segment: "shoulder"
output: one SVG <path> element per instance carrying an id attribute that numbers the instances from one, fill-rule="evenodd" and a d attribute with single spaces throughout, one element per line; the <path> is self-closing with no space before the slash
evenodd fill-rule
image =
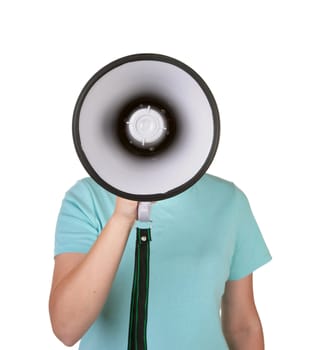
<path id="1" fill-rule="evenodd" d="M 86 177 L 79 180 L 65 192 L 64 202 L 70 202 L 72 206 L 85 207 L 93 210 L 98 207 L 106 209 L 106 205 L 111 207 L 115 201 L 115 196 L 106 190 L 101 186 L 94 181 L 91 177 Z"/>
<path id="2" fill-rule="evenodd" d="M 217 176 L 206 173 L 196 184 L 196 188 L 201 191 L 204 191 L 210 194 L 217 196 L 224 196 L 222 197 L 231 196 L 237 196 L 243 194 L 243 192 L 236 186 L 234 182 L 222 178 Z"/>
<path id="3" fill-rule="evenodd" d="M 68 193 L 72 193 L 72 192 L 76 193 L 83 192 L 88 192 L 92 190 L 97 191 L 101 190 L 100 189 L 100 187 L 92 178 L 88 177 L 86 177 L 76 181 L 69 189 L 67 192 Z"/>
<path id="4" fill-rule="evenodd" d="M 201 179 L 201 181 L 208 185 L 215 186 L 217 189 L 230 190 L 234 189 L 235 186 L 233 182 L 214 175 L 206 173 Z"/>
<path id="5" fill-rule="evenodd" d="M 69 189 L 66 193 L 66 196 L 70 196 L 83 197 L 83 198 L 88 197 L 92 197 L 98 195 L 102 196 L 103 195 L 108 195 L 108 192 L 105 190 L 99 185 L 90 177 L 86 177 L 81 179 L 80 179 L 72 186 Z"/>
<path id="6" fill-rule="evenodd" d="M 203 178 L 202 176 L 202 181 L 203 181 L 209 186 L 207 187 L 211 187 L 216 191 L 224 193 L 232 193 L 236 196 L 240 198 L 246 199 L 246 196 L 242 189 L 236 184 L 233 181 L 227 180 L 217 176 L 209 174 L 205 174 Z"/>
<path id="7" fill-rule="evenodd" d="M 60 218 L 67 217 L 86 218 L 98 227 L 106 221 L 113 210 L 115 202 L 115 195 L 111 194 L 89 177 L 85 177 L 75 182 L 65 193 L 62 203 L 59 215 Z"/>
<path id="8" fill-rule="evenodd" d="M 246 196 L 242 190 L 233 182 L 207 173 L 192 187 L 191 192 L 191 197 L 192 195 L 196 198 L 199 198 L 201 201 L 209 203 L 209 205 L 217 207 L 226 208 L 237 208 L 247 202 Z"/>

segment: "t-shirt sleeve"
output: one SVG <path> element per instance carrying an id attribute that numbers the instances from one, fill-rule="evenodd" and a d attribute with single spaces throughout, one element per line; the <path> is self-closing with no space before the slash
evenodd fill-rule
<path id="1" fill-rule="evenodd" d="M 238 280 L 248 275 L 271 260 L 271 256 L 250 207 L 248 200 L 243 192 L 237 189 L 237 217 L 238 217 L 236 230 L 236 242 L 230 270 L 229 280 Z"/>
<path id="2" fill-rule="evenodd" d="M 55 256 L 62 253 L 69 252 L 74 252 L 87 253 L 99 235 L 97 222 L 94 216 L 93 203 L 89 189 L 81 179 L 68 191 L 66 193 L 62 202 L 56 225 L 54 254 Z"/>

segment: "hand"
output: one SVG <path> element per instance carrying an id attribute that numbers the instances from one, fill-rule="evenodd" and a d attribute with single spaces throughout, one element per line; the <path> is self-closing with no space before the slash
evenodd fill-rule
<path id="1" fill-rule="evenodd" d="M 126 199 L 119 197 L 116 198 L 116 203 L 114 213 L 115 216 L 134 222 L 137 218 L 137 213 L 138 203 L 139 202 Z"/>

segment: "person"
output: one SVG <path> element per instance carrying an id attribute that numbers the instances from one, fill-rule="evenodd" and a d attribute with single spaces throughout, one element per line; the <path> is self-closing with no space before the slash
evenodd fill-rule
<path id="1" fill-rule="evenodd" d="M 253 271 L 271 260 L 271 256 L 256 222 L 245 194 L 233 183 L 206 173 L 190 188 L 176 196 L 154 203 L 152 210 L 152 240 L 150 244 L 150 270 L 147 335 L 148 349 L 207 350 L 263 350 L 264 346 L 262 325 L 255 305 L 253 287 Z M 72 346 L 80 340 L 79 350 L 96 350 L 103 349 L 122 350 L 127 347 L 131 292 L 134 266 L 136 216 L 138 203 L 115 196 L 98 185 L 92 178 L 86 177 L 75 184 L 65 194 L 57 221 L 55 239 L 55 264 L 49 302 L 49 308 L 52 327 L 55 334 L 65 345 Z"/>

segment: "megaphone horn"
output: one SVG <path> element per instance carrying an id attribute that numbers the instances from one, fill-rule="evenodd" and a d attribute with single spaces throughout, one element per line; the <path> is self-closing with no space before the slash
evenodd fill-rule
<path id="1" fill-rule="evenodd" d="M 215 100 L 209 88 L 200 76 L 187 65 L 171 57 L 155 54 L 137 54 L 121 58 L 105 66 L 90 79 L 81 92 L 76 104 L 73 117 L 73 139 L 78 156 L 89 175 L 100 185 L 115 194 L 130 199 L 141 201 L 154 201 L 171 197 L 189 188 L 205 173 L 212 161 L 217 149 L 219 138 L 219 114 Z"/>

